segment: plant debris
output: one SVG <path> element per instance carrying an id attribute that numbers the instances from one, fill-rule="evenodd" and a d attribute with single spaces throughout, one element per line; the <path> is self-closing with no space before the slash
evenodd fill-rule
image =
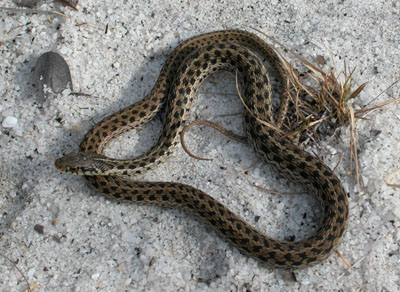
<path id="1" fill-rule="evenodd" d="M 13 0 L 13 2 L 17 5 L 22 7 L 33 8 L 37 6 L 40 2 L 41 1 L 35 0 Z"/>
<path id="2" fill-rule="evenodd" d="M 59 93 L 66 89 L 69 85 L 71 90 L 73 89 L 70 71 L 68 65 L 62 57 L 58 53 L 52 52 L 47 52 L 40 56 L 36 64 L 34 71 L 34 81 L 35 85 L 38 89 L 39 93 L 39 99 L 42 103 L 48 96 L 48 89 L 50 89 L 55 93 Z"/>
<path id="3" fill-rule="evenodd" d="M 78 11 L 78 9 L 73 5 L 67 1 L 63 0 L 56 0 L 59 2 L 66 6 L 67 6 L 75 10 L 76 11 Z"/>

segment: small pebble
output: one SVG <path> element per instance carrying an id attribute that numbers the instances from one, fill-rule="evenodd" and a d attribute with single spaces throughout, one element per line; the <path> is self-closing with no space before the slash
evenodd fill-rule
<path id="1" fill-rule="evenodd" d="M 34 229 L 37 233 L 42 234 L 44 234 L 44 226 L 39 224 L 36 224 L 34 227 Z"/>
<path id="2" fill-rule="evenodd" d="M 7 128 L 13 128 L 17 125 L 18 121 L 18 119 L 12 116 L 8 116 L 3 120 L 2 125 L 2 127 Z"/>
<path id="3" fill-rule="evenodd" d="M 96 274 L 93 274 L 91 278 L 94 280 L 97 280 L 99 278 L 100 274 L 98 273 L 94 273 Z"/>

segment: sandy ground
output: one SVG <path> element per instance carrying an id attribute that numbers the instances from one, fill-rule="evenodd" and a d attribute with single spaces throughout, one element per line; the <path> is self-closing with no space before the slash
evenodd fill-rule
<path id="1" fill-rule="evenodd" d="M 0 291 L 27 291 L 25 277 L 34 291 L 400 291 L 400 257 L 400 191 L 385 184 L 386 177 L 400 166 L 400 108 L 397 102 L 370 113 L 357 123 L 360 170 L 365 187 L 360 191 L 349 171 L 349 127 L 343 127 L 336 138 L 325 140 L 315 152 L 333 168 L 345 154 L 336 170 L 350 196 L 350 221 L 348 230 L 338 250 L 352 267 L 335 254 L 321 264 L 292 272 L 266 268 L 222 240 L 200 222 L 178 210 L 119 203 L 105 199 L 87 186 L 83 178 L 59 174 L 54 167 L 54 160 L 66 153 L 76 150 L 85 133 L 105 116 L 142 98 L 151 88 L 167 55 L 180 41 L 198 34 L 224 28 L 260 29 L 309 59 L 320 55 L 329 60 L 331 52 L 339 70 L 343 69 L 343 62 L 355 69 L 354 78 L 358 84 L 369 83 L 355 103 L 368 106 L 399 96 L 399 85 L 389 86 L 400 79 L 400 4 L 396 1 L 262 1 L 185 1 L 79 1 L 78 12 L 47 0 L 37 9 L 63 12 L 66 16 L 1 12 L 0 39 L 1 96 L 0 111 L 1 194 L 0 199 Z M 165 164 L 142 177 L 149 180 L 179 181 L 199 188 L 220 200 L 257 228 L 281 240 L 294 235 L 301 238 L 312 232 L 317 217 L 313 209 L 314 200 L 307 195 L 271 195 L 254 188 L 252 184 L 287 192 L 295 189 L 268 167 L 260 163 L 250 148 L 227 139 L 206 128 L 198 128 L 188 134 L 188 144 L 194 153 L 215 158 L 212 162 L 192 160 L 179 148 Z M 240 105 L 231 75 L 219 74 L 204 85 L 193 109 L 196 118 L 210 119 L 241 132 Z M 33 85 L 32 70 L 39 56 L 50 50 L 60 53 L 70 66 L 75 91 L 88 93 L 93 96 L 70 96 L 66 92 L 48 100 L 39 108 L 37 92 Z M 116 157 L 132 157 L 144 152 L 156 141 L 161 121 L 154 121 L 112 142 L 106 154 Z M 11 126 L 5 122 L 8 116 L 17 119 Z M 15 7 L 12 1 L 2 1 L 2 6 Z"/>

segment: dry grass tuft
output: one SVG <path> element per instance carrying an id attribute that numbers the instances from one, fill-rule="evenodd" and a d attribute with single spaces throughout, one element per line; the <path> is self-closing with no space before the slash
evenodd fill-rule
<path id="1" fill-rule="evenodd" d="M 362 118 L 362 111 L 355 111 L 350 109 L 350 101 L 355 99 L 365 87 L 366 82 L 354 89 L 355 85 L 353 78 L 354 69 L 350 69 L 344 62 L 344 71 L 339 73 L 336 64 L 326 72 L 314 64 L 304 58 L 292 50 L 287 48 L 271 37 L 263 34 L 275 43 L 282 47 L 298 59 L 305 68 L 305 72 L 299 72 L 289 63 L 279 50 L 275 51 L 280 57 L 289 78 L 290 84 L 288 95 L 291 100 L 291 106 L 289 109 L 288 116 L 281 127 L 285 129 L 286 135 L 295 139 L 301 142 L 306 142 L 310 139 L 316 141 L 320 140 L 320 136 L 332 134 L 335 129 L 345 124 L 354 116 L 354 118 Z"/>
<path id="2" fill-rule="evenodd" d="M 355 70 L 348 67 L 344 60 L 343 72 L 339 72 L 333 59 L 333 66 L 326 72 L 317 64 L 326 63 L 322 56 L 316 60 L 315 64 L 307 60 L 292 50 L 286 47 L 273 38 L 256 29 L 254 29 L 288 52 L 293 56 L 298 59 L 305 68 L 305 72 L 299 72 L 288 62 L 279 50 L 275 50 L 280 57 L 289 78 L 290 86 L 286 93 L 290 99 L 290 106 L 286 117 L 282 125 L 273 125 L 274 128 L 278 127 L 283 131 L 285 135 L 291 138 L 299 144 L 305 145 L 318 142 L 323 137 L 330 137 L 334 135 L 336 129 L 346 124 L 350 124 L 351 135 L 350 136 L 350 174 L 352 174 L 352 169 L 355 169 L 357 179 L 357 183 L 361 188 L 357 148 L 357 134 L 356 123 L 357 119 L 366 119 L 366 114 L 372 111 L 390 104 L 396 102 L 400 101 L 400 98 L 392 99 L 376 104 L 368 108 L 363 107 L 355 103 L 354 101 L 364 89 L 367 83 L 356 86 L 353 76 Z M 389 88 L 396 84 L 399 81 L 395 81 Z M 394 187 L 399 185 L 387 184 Z"/>

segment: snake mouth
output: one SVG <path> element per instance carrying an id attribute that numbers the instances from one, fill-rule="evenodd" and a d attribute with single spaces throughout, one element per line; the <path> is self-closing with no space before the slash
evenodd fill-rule
<path id="1" fill-rule="evenodd" d="M 80 153 L 71 153 L 57 159 L 56 160 L 54 164 L 56 168 L 56 169 L 62 173 L 76 175 L 84 175 L 89 174 L 94 171 L 93 170 L 85 165 L 82 165 L 78 162 L 83 160 L 80 159 Z"/>
<path id="2" fill-rule="evenodd" d="M 95 175 L 96 173 L 96 169 L 88 167 L 74 166 L 68 166 L 63 163 L 64 156 L 63 158 L 60 158 L 55 161 L 55 165 L 56 169 L 62 173 L 66 174 L 75 175 Z"/>
<path id="3" fill-rule="evenodd" d="M 65 158 L 63 157 L 56 159 L 54 166 L 55 164 L 56 169 L 62 173 L 69 174 L 82 175 L 84 174 L 80 167 L 73 167 L 65 165 Z"/>

